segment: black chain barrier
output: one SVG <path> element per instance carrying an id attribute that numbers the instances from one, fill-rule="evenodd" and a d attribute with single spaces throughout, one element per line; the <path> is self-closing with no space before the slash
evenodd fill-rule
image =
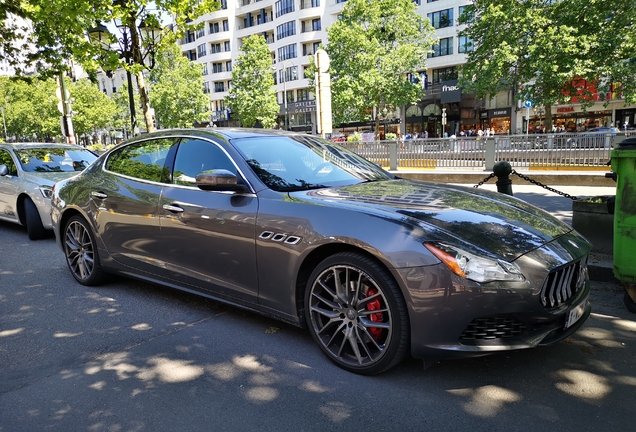
<path id="1" fill-rule="evenodd" d="M 541 187 L 547 190 L 560 195 L 566 198 L 573 200 L 578 200 L 577 197 L 561 191 L 555 189 L 541 183 L 527 176 L 517 172 L 513 169 L 510 173 L 516 175 L 522 179 L 527 181 L 533 184 Z M 485 178 L 473 187 L 476 188 L 480 187 L 491 179 L 497 176 L 492 172 L 488 177 Z"/>

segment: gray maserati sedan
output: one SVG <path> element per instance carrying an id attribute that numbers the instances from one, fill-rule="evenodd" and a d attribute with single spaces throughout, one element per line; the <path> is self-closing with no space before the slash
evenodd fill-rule
<path id="1" fill-rule="evenodd" d="M 56 236 L 72 275 L 81 285 L 100 285 L 113 272 L 209 297 L 307 328 L 318 346 L 331 361 L 350 372 L 369 375 L 389 370 L 409 354 L 424 360 L 478 355 L 552 344 L 569 336 L 582 326 L 590 313 L 587 256 L 592 246 L 570 227 L 545 212 L 514 197 L 472 188 L 408 180 L 398 177 L 334 143 L 309 135 L 261 129 L 215 129 L 164 130 L 131 139 L 106 153 L 80 174 L 55 184 L 52 200 L 52 219 Z"/>

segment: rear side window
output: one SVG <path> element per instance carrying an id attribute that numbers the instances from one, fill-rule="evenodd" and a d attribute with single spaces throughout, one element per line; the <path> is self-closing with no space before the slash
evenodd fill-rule
<path id="1" fill-rule="evenodd" d="M 177 138 L 165 138 L 145 141 L 134 143 L 119 149 L 111 154 L 106 164 L 106 169 L 116 173 L 140 179 L 158 182 L 166 182 L 170 175 L 169 170 L 165 165 L 166 158 L 170 150 L 177 142 Z"/>

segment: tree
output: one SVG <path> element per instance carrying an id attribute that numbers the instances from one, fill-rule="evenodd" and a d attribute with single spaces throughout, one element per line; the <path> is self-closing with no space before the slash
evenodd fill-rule
<path id="1" fill-rule="evenodd" d="M 546 128 L 551 129 L 551 105 L 570 101 L 574 97 L 585 106 L 590 106 L 594 101 L 592 93 L 595 88 L 615 84 L 628 103 L 636 102 L 636 3 L 631 0 L 619 0 L 610 2 L 606 0 L 589 1 L 577 0 L 562 1 L 528 0 L 522 2 L 515 0 L 475 0 L 459 19 L 468 26 L 459 34 L 474 43 L 474 50 L 468 54 L 467 62 L 461 67 L 460 86 L 482 98 L 512 87 L 517 99 L 533 100 L 536 105 L 546 106 Z M 580 86 L 583 81 L 594 83 L 592 87 Z"/>
<path id="2" fill-rule="evenodd" d="M 8 136 L 14 136 L 19 140 L 34 141 L 43 141 L 61 135 L 60 120 L 61 115 L 57 109 L 58 100 L 55 94 L 57 84 L 54 79 L 36 81 L 30 84 L 20 80 L 12 80 L 5 77 L 0 77 L 0 88 L 4 95 L 3 104 Z"/>
<path id="3" fill-rule="evenodd" d="M 276 99 L 276 91 L 274 87 L 274 81 L 271 55 L 270 50 L 264 37 L 260 35 L 251 35 L 243 41 L 242 50 L 233 65 L 232 78 L 232 86 L 229 90 L 229 94 L 226 100 L 228 107 L 237 113 L 243 126 L 252 128 L 259 120 L 264 128 L 272 128 L 276 123 L 276 118 L 280 109 Z"/>
<path id="4" fill-rule="evenodd" d="M 142 52 L 153 47 L 140 38 L 139 26 L 142 22 L 147 25 L 159 27 L 159 14 L 169 14 L 176 25 L 164 30 L 166 40 L 172 40 L 190 27 L 204 25 L 195 21 L 201 15 L 216 10 L 219 3 L 215 0 L 153 0 L 152 12 L 148 0 L 7 0 L 0 3 L 0 17 L 5 25 L 0 27 L 0 56 L 15 67 L 18 75 L 23 76 L 34 67 L 42 77 L 56 76 L 61 72 L 69 70 L 68 59 L 76 59 L 90 74 L 100 67 L 111 70 L 125 68 L 136 76 L 143 111 L 148 131 L 152 131 L 154 127 L 150 113 L 149 101 L 143 73 L 147 67 Z M 100 22 L 116 22 L 126 29 L 131 41 L 131 56 L 122 56 L 116 51 L 104 51 L 99 44 L 92 45 L 86 37 L 87 31 Z M 110 35 L 109 45 L 115 45 L 117 41 L 116 35 Z M 22 20 L 11 20 L 15 16 Z"/>
<path id="5" fill-rule="evenodd" d="M 72 109 L 76 113 L 72 118 L 73 125 L 75 133 L 78 137 L 84 134 L 96 133 L 99 130 L 112 125 L 117 112 L 117 104 L 105 94 L 98 89 L 98 87 L 85 78 L 74 83 L 66 85 L 73 100 Z"/>
<path id="6" fill-rule="evenodd" d="M 210 120 L 209 99 L 203 91 L 203 64 L 191 62 L 183 56 L 177 44 L 167 45 L 158 53 L 156 67 L 151 71 L 150 78 L 152 89 L 150 95 L 156 118 L 163 127 L 192 127 L 195 122 L 205 122 Z"/>
<path id="7" fill-rule="evenodd" d="M 429 21 L 424 19 L 417 13 L 415 3 L 411 0 L 348 0 L 341 13 L 340 19 L 327 30 L 329 43 L 325 48 L 331 59 L 330 67 L 333 111 L 335 123 L 356 120 L 369 119 L 372 107 L 379 109 L 398 107 L 417 101 L 424 95 L 421 86 L 407 79 L 408 74 L 417 75 L 417 71 L 425 68 L 427 55 L 435 42 L 433 29 Z M 376 130 L 379 130 L 379 117 L 376 117 Z"/>

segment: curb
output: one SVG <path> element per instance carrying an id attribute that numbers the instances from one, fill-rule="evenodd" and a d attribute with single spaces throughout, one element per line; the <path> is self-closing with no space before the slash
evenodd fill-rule
<path id="1" fill-rule="evenodd" d="M 613 270 L 613 263 L 588 263 L 588 270 L 590 281 L 603 282 L 614 282 L 618 283 L 620 282 L 615 276 Z"/>

